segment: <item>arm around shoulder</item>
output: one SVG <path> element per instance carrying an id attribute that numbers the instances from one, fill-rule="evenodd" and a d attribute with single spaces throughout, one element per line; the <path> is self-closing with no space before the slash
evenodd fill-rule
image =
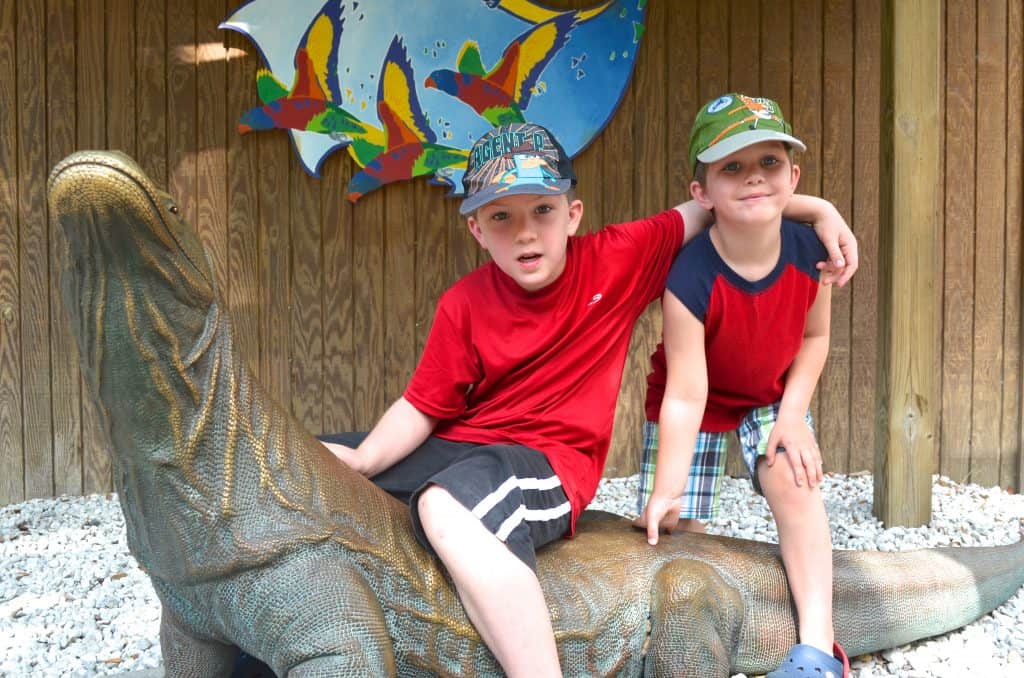
<path id="1" fill-rule="evenodd" d="M 859 265 L 858 246 L 854 234 L 836 207 L 829 201 L 814 196 L 795 194 L 791 198 L 783 214 L 788 219 L 812 224 L 818 237 L 828 251 L 829 261 L 818 264 L 818 268 L 823 271 L 823 282 L 829 284 L 834 283 L 842 286 L 852 278 Z"/>

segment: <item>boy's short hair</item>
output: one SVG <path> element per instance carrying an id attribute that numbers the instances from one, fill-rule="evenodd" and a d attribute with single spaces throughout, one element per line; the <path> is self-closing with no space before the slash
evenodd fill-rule
<path id="1" fill-rule="evenodd" d="M 792 135 L 792 126 L 783 118 L 780 106 L 773 100 L 765 98 L 753 98 L 739 93 L 731 93 L 716 98 L 702 107 L 696 117 L 691 131 L 688 156 L 691 171 L 696 179 L 699 165 L 713 163 L 748 146 L 766 141 L 778 141 L 803 152 L 807 145 Z"/>
<path id="2" fill-rule="evenodd" d="M 554 136 L 542 126 L 531 123 L 513 123 L 496 127 L 479 138 L 470 150 L 466 171 L 462 180 L 466 196 L 460 207 L 460 213 L 465 216 L 475 212 L 479 208 L 491 201 L 507 195 L 529 194 L 558 195 L 566 193 L 578 183 L 570 159 Z"/>

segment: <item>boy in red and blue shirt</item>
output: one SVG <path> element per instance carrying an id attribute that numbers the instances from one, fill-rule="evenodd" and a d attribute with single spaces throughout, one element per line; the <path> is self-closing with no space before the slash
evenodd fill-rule
<path id="1" fill-rule="evenodd" d="M 834 640 L 832 616 L 832 557 L 830 531 L 819 486 L 822 480 L 822 460 L 807 409 L 829 351 L 830 287 L 820 282 L 816 263 L 826 256 L 821 244 L 810 230 L 783 218 L 782 213 L 797 186 L 800 170 L 792 161 L 792 150 L 804 150 L 774 101 L 730 93 L 707 103 L 697 115 L 690 138 L 691 193 L 700 206 L 713 212 L 715 223 L 681 251 L 669 272 L 663 301 L 663 342 L 653 355 L 646 402 L 647 417 L 637 526 L 646 528 L 649 542 L 657 543 L 659 529 L 673 529 L 681 519 L 686 530 L 703 531 L 703 522 L 714 517 L 725 464 L 728 431 L 736 431 L 753 485 L 767 500 L 778 526 L 780 549 L 797 610 L 800 643 L 770 678 L 789 676 L 797 664 L 835 678 L 848 673 L 848 660 Z"/>

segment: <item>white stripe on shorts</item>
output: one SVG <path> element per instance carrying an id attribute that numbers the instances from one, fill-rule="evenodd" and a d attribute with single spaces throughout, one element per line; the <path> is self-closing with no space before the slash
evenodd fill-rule
<path id="1" fill-rule="evenodd" d="M 522 490 L 549 490 L 562 485 L 557 475 L 546 478 L 519 478 L 513 475 L 504 482 L 494 491 L 485 497 L 473 508 L 472 512 L 478 519 L 482 519 L 490 510 L 500 502 L 517 486 Z"/>
<path id="2" fill-rule="evenodd" d="M 505 542 L 511 532 L 523 521 L 536 522 L 555 520 L 570 512 L 571 508 L 570 504 L 567 500 L 562 505 L 547 509 L 528 509 L 521 505 L 505 520 L 495 534 L 501 542 Z"/>

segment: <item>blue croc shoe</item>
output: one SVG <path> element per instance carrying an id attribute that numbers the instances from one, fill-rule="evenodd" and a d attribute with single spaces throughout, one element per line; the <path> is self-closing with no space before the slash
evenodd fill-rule
<path id="1" fill-rule="evenodd" d="M 778 668 L 767 674 L 765 678 L 849 678 L 850 669 L 848 658 L 839 644 L 835 642 L 832 656 L 810 645 L 800 644 L 793 646 Z"/>

